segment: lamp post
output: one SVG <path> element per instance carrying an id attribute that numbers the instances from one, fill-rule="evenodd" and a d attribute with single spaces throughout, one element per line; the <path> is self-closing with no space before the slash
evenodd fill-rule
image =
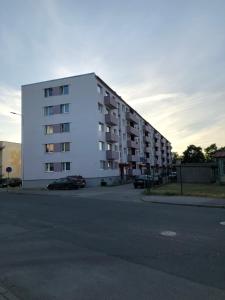
<path id="1" fill-rule="evenodd" d="M 24 174 L 24 170 L 23 155 L 23 133 L 22 135 L 23 129 L 23 114 L 15 112 L 10 112 L 11 114 L 16 115 L 21 117 L 22 124 L 20 125 L 22 125 L 21 128 L 21 156 L 22 172 L 22 186 L 23 188 Z"/>

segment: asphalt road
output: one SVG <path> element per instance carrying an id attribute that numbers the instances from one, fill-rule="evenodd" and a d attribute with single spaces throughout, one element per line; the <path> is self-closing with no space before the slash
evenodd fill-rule
<path id="1" fill-rule="evenodd" d="M 173 206 L 131 201 L 119 201 L 119 195 L 109 201 L 100 198 L 61 197 L 46 195 L 21 195 L 0 193 L 0 300 L 2 286 L 22 300 L 50 300 L 109 299 L 174 299 L 225 299 L 225 226 L 219 223 L 225 221 L 225 209 L 179 206 Z M 161 235 L 165 231 L 174 232 L 174 236 Z"/>

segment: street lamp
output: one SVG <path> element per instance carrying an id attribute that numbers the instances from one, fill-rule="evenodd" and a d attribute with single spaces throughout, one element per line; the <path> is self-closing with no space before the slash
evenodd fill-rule
<path id="1" fill-rule="evenodd" d="M 23 185 L 24 177 L 24 170 L 23 155 L 23 137 L 22 132 L 23 128 L 22 129 L 21 127 L 21 156 L 22 172 L 22 188 L 24 184 Z M 23 116 L 21 113 L 14 112 L 10 112 L 11 114 L 16 115 L 21 117 L 22 124 L 22 128 L 23 127 Z"/>

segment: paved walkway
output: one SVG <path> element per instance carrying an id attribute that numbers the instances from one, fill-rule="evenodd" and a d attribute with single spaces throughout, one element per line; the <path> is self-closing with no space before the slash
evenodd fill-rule
<path id="1" fill-rule="evenodd" d="M 167 204 L 176 205 L 180 205 L 206 207 L 212 207 L 225 208 L 225 199 L 211 198 L 202 197 L 184 196 L 165 196 L 152 195 L 148 196 L 143 196 L 142 199 L 143 201 L 153 203 Z"/>

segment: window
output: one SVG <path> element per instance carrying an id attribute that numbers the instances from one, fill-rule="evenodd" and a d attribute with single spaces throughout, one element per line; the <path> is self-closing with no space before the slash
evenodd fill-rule
<path id="1" fill-rule="evenodd" d="M 127 139 L 126 138 L 126 134 L 124 132 L 123 134 L 123 140 Z"/>
<path id="2" fill-rule="evenodd" d="M 102 160 L 100 160 L 100 169 L 106 169 L 106 161 Z"/>
<path id="3" fill-rule="evenodd" d="M 112 150 L 112 145 L 108 143 L 107 144 L 107 150 Z"/>
<path id="4" fill-rule="evenodd" d="M 103 111 L 103 105 L 100 103 L 98 103 L 98 111 L 102 113 Z"/>
<path id="5" fill-rule="evenodd" d="M 117 134 L 117 129 L 114 129 L 114 134 Z"/>
<path id="6" fill-rule="evenodd" d="M 60 124 L 60 132 L 69 132 L 70 130 L 70 123 L 64 123 Z"/>
<path id="7" fill-rule="evenodd" d="M 127 155 L 127 150 L 128 149 L 124 148 L 124 155 Z"/>
<path id="8" fill-rule="evenodd" d="M 54 133 L 53 130 L 53 125 L 46 125 L 45 128 L 45 134 L 53 134 Z"/>
<path id="9" fill-rule="evenodd" d="M 69 113 L 69 104 L 61 104 L 60 107 L 60 113 L 63 113 L 61 114 L 65 113 Z"/>
<path id="10" fill-rule="evenodd" d="M 116 144 L 114 147 L 115 151 L 118 151 L 118 146 Z"/>
<path id="11" fill-rule="evenodd" d="M 97 85 L 97 90 L 99 94 L 102 94 L 102 87 L 99 85 Z"/>
<path id="12" fill-rule="evenodd" d="M 61 143 L 61 152 L 65 152 L 70 151 L 70 143 L 68 142 L 64 142 L 66 143 Z"/>
<path id="13" fill-rule="evenodd" d="M 107 91 L 105 91 L 105 96 L 110 96 L 109 92 Z"/>
<path id="14" fill-rule="evenodd" d="M 62 85 L 64 86 L 60 86 L 59 89 L 59 95 L 63 95 L 64 93 L 64 95 L 69 94 L 69 86 L 67 85 Z"/>
<path id="15" fill-rule="evenodd" d="M 110 132 L 111 130 L 111 129 L 108 125 L 106 128 L 106 132 Z"/>
<path id="16" fill-rule="evenodd" d="M 53 106 L 46 106 L 48 107 L 44 107 L 44 115 L 47 116 L 54 114 L 53 113 Z"/>
<path id="17" fill-rule="evenodd" d="M 122 111 L 125 112 L 125 105 L 122 105 Z"/>
<path id="18" fill-rule="evenodd" d="M 51 88 L 47 88 L 44 90 L 45 96 L 46 97 L 48 97 L 53 95 L 53 89 Z"/>
<path id="19" fill-rule="evenodd" d="M 99 142 L 99 150 L 102 151 L 104 150 L 104 142 L 100 141 Z"/>
<path id="20" fill-rule="evenodd" d="M 54 170 L 54 164 L 52 163 L 45 163 L 45 171 L 48 172 L 53 172 Z"/>
<path id="21" fill-rule="evenodd" d="M 46 153 L 50 153 L 54 152 L 54 144 L 46 144 L 45 147 L 45 151 Z"/>
<path id="22" fill-rule="evenodd" d="M 69 171 L 70 169 L 70 162 L 63 162 L 62 161 L 61 166 L 62 171 Z"/>
<path id="23" fill-rule="evenodd" d="M 99 122 L 98 126 L 98 130 L 101 132 L 105 131 L 104 130 L 104 124 Z"/>
<path id="24" fill-rule="evenodd" d="M 109 169 L 113 169 L 113 162 L 111 161 L 107 161 L 106 163 L 106 167 Z"/>

